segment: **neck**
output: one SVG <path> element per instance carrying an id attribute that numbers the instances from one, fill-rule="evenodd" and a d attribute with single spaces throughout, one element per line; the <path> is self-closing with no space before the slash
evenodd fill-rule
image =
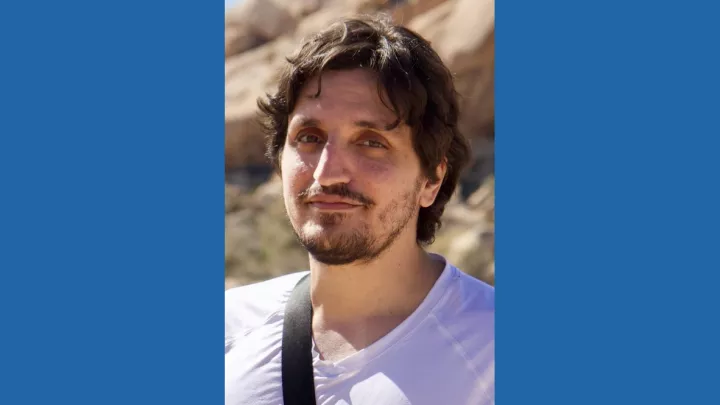
<path id="1" fill-rule="evenodd" d="M 409 316 L 419 305 L 426 296 L 442 272 L 444 264 L 434 259 L 419 246 L 415 242 L 414 238 L 408 241 L 398 240 L 377 258 L 370 263 L 354 264 L 339 266 L 328 266 L 310 259 L 312 279 L 311 295 L 313 308 L 316 316 L 326 322 L 350 323 L 372 319 L 403 318 Z"/>

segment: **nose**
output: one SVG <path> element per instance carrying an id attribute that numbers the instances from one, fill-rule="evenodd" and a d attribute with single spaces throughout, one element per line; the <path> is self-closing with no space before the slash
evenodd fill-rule
<path id="1" fill-rule="evenodd" d="M 325 143 L 325 144 L 314 172 L 314 178 L 317 183 L 324 187 L 331 186 L 335 184 L 345 184 L 350 182 L 350 171 L 348 165 L 348 158 L 340 146 L 330 142 Z"/>

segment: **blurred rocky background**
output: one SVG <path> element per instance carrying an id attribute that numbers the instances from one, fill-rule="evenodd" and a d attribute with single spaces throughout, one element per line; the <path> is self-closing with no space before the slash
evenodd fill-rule
<path id="1" fill-rule="evenodd" d="M 461 128 L 473 146 L 473 162 L 463 177 L 460 189 L 446 209 L 442 227 L 429 250 L 445 255 L 457 267 L 494 286 L 494 0 L 239 0 L 236 4 L 226 10 L 225 32 L 226 122 L 225 158 L 226 188 L 225 208 L 226 212 L 225 250 L 226 288 L 262 280 L 307 268 L 307 255 L 295 238 L 285 214 L 280 185 L 264 158 L 263 136 L 256 122 L 256 99 L 272 89 L 279 66 L 303 38 L 325 27 L 339 18 L 359 13 L 383 12 L 427 38 L 455 75 L 457 88 L 461 96 Z"/>

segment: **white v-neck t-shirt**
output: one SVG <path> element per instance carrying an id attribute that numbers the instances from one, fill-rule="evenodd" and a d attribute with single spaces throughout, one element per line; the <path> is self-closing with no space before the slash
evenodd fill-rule
<path id="1" fill-rule="evenodd" d="M 340 361 L 334 362 L 322 360 L 313 346 L 315 392 L 318 405 L 479 405 L 494 404 L 494 288 L 460 271 L 446 261 L 445 269 L 427 296 L 415 312 L 392 331 L 368 347 Z M 225 405 L 283 405 L 281 381 L 281 350 L 284 308 L 294 286 L 306 272 L 299 272 L 258 283 L 226 290 L 225 353 Z"/>

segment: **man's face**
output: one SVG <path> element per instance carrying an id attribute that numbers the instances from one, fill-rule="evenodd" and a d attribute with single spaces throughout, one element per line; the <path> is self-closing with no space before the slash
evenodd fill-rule
<path id="1" fill-rule="evenodd" d="M 429 187 L 421 173 L 420 163 L 413 149 L 410 128 L 403 124 L 390 131 L 386 129 L 398 119 L 382 102 L 378 93 L 377 80 L 372 72 L 358 70 L 325 72 L 322 77 L 321 96 L 313 98 L 317 91 L 317 79 L 311 80 L 299 95 L 295 110 L 290 114 L 287 138 L 280 160 L 285 203 L 290 220 L 299 239 L 311 255 L 320 262 L 333 265 L 372 260 L 388 247 L 402 234 L 410 231 L 414 239 L 419 207 L 430 205 L 436 193 L 436 187 Z"/>

